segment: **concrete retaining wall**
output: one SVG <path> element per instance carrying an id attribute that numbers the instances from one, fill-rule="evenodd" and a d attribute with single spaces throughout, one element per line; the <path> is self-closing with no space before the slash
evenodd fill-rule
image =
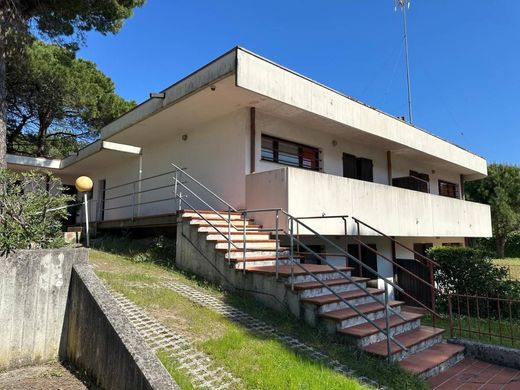
<path id="1" fill-rule="evenodd" d="M 88 265 L 78 265 L 73 268 L 63 333 L 63 342 L 60 349 L 61 357 L 71 362 L 77 367 L 84 369 L 91 378 L 102 388 L 113 389 L 175 389 L 179 388 L 154 354 L 121 311 L 118 305 Z"/>
<path id="2" fill-rule="evenodd" d="M 465 346 L 466 348 L 465 352 L 467 356 L 491 363 L 516 369 L 520 369 L 520 349 L 510 348 L 502 346 L 488 344 L 462 339 L 450 339 L 449 341 L 453 343 Z"/>
<path id="3" fill-rule="evenodd" d="M 82 248 L 76 249 L 38 250 L 19 250 L 6 256 L 0 256 L 0 369 L 7 369 L 56 359 L 58 354 L 72 266 L 76 264 L 87 263 L 88 251 Z"/>
<path id="4" fill-rule="evenodd" d="M 248 294 L 272 309 L 283 312 L 289 311 L 299 319 L 301 315 L 298 295 L 285 287 L 284 283 L 279 283 L 273 275 L 266 275 L 248 272 L 244 274 L 228 265 L 224 252 L 216 252 L 214 242 L 207 241 L 205 235 L 198 233 L 198 226 L 190 225 L 189 221 L 179 221 L 177 228 L 176 258 L 175 263 L 179 269 L 195 274 L 207 280 L 220 285 L 225 289 L 239 293 Z"/>

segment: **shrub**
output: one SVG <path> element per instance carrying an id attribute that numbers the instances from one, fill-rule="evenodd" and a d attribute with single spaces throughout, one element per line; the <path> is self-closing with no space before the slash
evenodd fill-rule
<path id="1" fill-rule="evenodd" d="M 136 262 L 148 262 L 155 263 L 171 267 L 174 263 L 175 253 L 175 240 L 170 239 L 160 235 L 152 238 L 142 239 L 132 239 L 127 235 L 124 234 L 119 236 L 111 235 L 107 235 L 94 241 L 93 247 L 103 251 L 123 255 Z"/>
<path id="2" fill-rule="evenodd" d="M 49 171 L 37 170 L 19 173 L 0 168 L 0 253 L 4 254 L 17 249 L 46 248 L 56 248 L 64 245 L 63 235 L 61 231 L 63 220 L 68 216 L 68 211 L 65 206 L 72 200 L 71 196 L 62 193 L 62 187 L 60 179 L 54 176 Z"/>
<path id="3" fill-rule="evenodd" d="M 493 264 L 490 257 L 483 251 L 474 248 L 456 247 L 434 247 L 429 250 L 429 255 L 441 266 L 435 270 L 435 280 L 440 291 L 445 295 L 438 300 L 437 304 L 440 310 L 446 310 L 446 298 L 447 294 L 457 294 L 483 297 L 520 299 L 520 283 L 508 280 L 507 275 L 508 273 L 507 268 Z M 516 304 L 512 310 L 516 313 L 520 312 L 520 308 Z M 492 313 L 489 314 L 494 314 L 494 307 Z"/>

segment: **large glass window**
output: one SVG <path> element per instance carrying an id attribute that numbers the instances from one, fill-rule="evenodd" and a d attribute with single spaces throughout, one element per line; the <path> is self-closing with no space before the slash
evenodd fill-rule
<path id="1" fill-rule="evenodd" d="M 286 165 L 319 171 L 319 149 L 313 147 L 307 146 L 266 135 L 262 135 L 262 144 L 261 159 L 265 161 L 269 161 Z"/>

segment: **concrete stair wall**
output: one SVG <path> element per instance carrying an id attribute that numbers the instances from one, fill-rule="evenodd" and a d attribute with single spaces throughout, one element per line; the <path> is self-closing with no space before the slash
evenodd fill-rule
<path id="1" fill-rule="evenodd" d="M 228 289 L 253 296 L 264 304 L 276 310 L 289 312 L 313 327 L 320 327 L 343 338 L 346 342 L 354 343 L 367 353 L 386 358 L 388 353 L 386 335 L 354 310 L 353 306 L 381 328 L 385 330 L 384 289 L 367 288 L 368 278 L 351 277 L 351 268 L 341 267 L 338 271 L 326 265 L 310 264 L 300 264 L 301 258 L 291 259 L 289 248 L 279 247 L 272 233 L 250 220 L 245 221 L 246 235 L 244 240 L 244 222 L 240 213 L 231 213 L 232 227 L 228 230 L 227 212 L 215 213 L 203 210 L 198 213 L 191 211 L 180 212 L 178 218 L 176 263 L 179 268 L 192 272 Z M 421 325 L 422 314 L 410 313 L 402 310 L 402 301 L 389 301 L 393 311 L 389 315 L 390 333 L 408 349 L 404 350 L 395 343 L 391 343 L 391 360 L 399 361 L 403 368 L 415 374 L 425 377 L 436 374 L 461 360 L 465 348 L 443 342 L 442 335 L 444 330 Z M 229 252 L 228 234 L 234 244 Z M 422 364 L 415 361 L 420 357 Z M 276 268 L 276 254 L 279 260 Z"/>

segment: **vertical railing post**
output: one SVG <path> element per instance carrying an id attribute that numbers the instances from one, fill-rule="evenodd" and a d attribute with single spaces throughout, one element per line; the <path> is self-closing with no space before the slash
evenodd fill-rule
<path id="1" fill-rule="evenodd" d="M 391 362 L 391 343 L 390 339 L 391 335 L 390 334 L 389 313 L 389 300 L 388 285 L 385 279 L 385 321 L 386 333 L 387 349 L 387 353 L 388 361 Z"/>
<path id="2" fill-rule="evenodd" d="M 435 326 L 436 322 L 436 313 L 435 290 L 434 283 L 435 285 L 434 272 L 433 263 L 430 261 L 428 261 L 429 275 L 430 284 L 431 306 L 433 312 L 432 317 L 432 324 L 434 328 Z"/>
<path id="3" fill-rule="evenodd" d="M 291 291 L 294 291 L 294 237 L 293 232 L 294 234 L 293 227 L 293 218 L 291 217 L 289 218 L 290 224 L 290 251 L 291 271 Z"/>
<path id="4" fill-rule="evenodd" d="M 89 242 L 89 219 L 88 200 L 88 193 L 86 192 L 84 192 L 84 204 L 86 231 L 86 247 L 88 248 L 90 247 Z"/>
<path id="5" fill-rule="evenodd" d="M 275 239 L 276 243 L 275 250 L 275 267 L 276 279 L 278 279 L 279 275 L 279 224 L 279 210 L 276 210 L 275 215 Z"/>
<path id="6" fill-rule="evenodd" d="M 136 184 L 134 181 L 133 186 L 132 203 L 132 220 L 134 220 L 135 216 L 136 197 Z"/>
<path id="7" fill-rule="evenodd" d="M 358 260 L 363 263 L 362 256 L 361 238 L 360 229 L 360 225 L 359 221 L 356 220 L 357 229 L 358 249 Z M 363 275 L 363 271 L 362 267 L 360 263 L 358 263 L 359 275 L 361 278 Z"/>
<path id="8" fill-rule="evenodd" d="M 178 172 L 176 169 L 174 177 L 174 198 L 177 198 L 178 184 Z M 176 211 L 178 211 L 181 209 L 179 208 L 178 207 Z"/>
<path id="9" fill-rule="evenodd" d="M 448 293 L 448 298 L 447 296 L 448 302 L 448 306 L 449 324 L 450 338 L 453 338 L 454 336 L 453 314 L 452 309 L 452 300 L 451 293 Z"/>
<path id="10" fill-rule="evenodd" d="M 178 201 L 178 210 L 181 210 L 182 208 L 182 190 L 179 190 Z M 178 178 L 181 182 L 182 184 L 182 170 L 180 170 L 179 173 Z M 177 172 L 176 173 L 177 175 Z"/>
<path id="11" fill-rule="evenodd" d="M 348 253 L 348 236 L 347 225 L 347 221 L 346 217 L 342 217 L 344 226 L 345 244 L 345 253 Z M 345 266 L 348 267 L 349 265 L 349 263 L 347 254 L 345 254 Z"/>
<path id="12" fill-rule="evenodd" d="M 228 265 L 230 265 L 231 261 L 231 209 L 228 205 L 228 222 L 227 226 L 228 230 L 228 252 L 227 250 L 228 258 Z"/>
<path id="13" fill-rule="evenodd" d="M 244 211 L 243 216 L 243 271 L 244 275 L 246 271 L 246 231 L 247 215 L 247 211 Z"/>

